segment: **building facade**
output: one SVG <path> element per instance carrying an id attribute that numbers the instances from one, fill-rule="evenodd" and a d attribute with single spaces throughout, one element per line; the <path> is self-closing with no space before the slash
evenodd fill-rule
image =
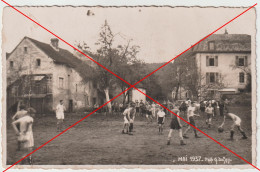
<path id="1" fill-rule="evenodd" d="M 91 77 L 83 79 L 84 72 L 80 69 L 89 67 L 86 63 L 82 63 L 82 61 L 65 49 L 59 48 L 58 43 L 58 39 L 55 38 L 51 39 L 51 43 L 47 44 L 25 36 L 20 43 L 16 46 L 12 52 L 6 54 L 7 80 L 7 109 L 13 108 L 19 101 L 23 101 L 35 108 L 38 113 L 45 113 L 53 111 L 60 100 L 63 100 L 66 107 L 67 111 L 71 112 L 93 106 L 96 102 L 100 101 L 98 91 Z"/>
<path id="2" fill-rule="evenodd" d="M 197 45 L 192 49 L 193 53 L 193 57 L 195 58 L 199 76 L 200 92 L 200 97 L 219 98 L 220 94 L 230 94 L 234 93 L 243 92 L 251 81 L 251 36 L 243 34 L 228 34 L 227 31 L 223 34 L 214 34 L 209 37 Z"/>

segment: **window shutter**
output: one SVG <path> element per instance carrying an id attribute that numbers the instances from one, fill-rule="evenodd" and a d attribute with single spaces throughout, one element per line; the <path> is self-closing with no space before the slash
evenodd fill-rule
<path id="1" fill-rule="evenodd" d="M 209 56 L 206 56 L 206 66 L 209 66 Z"/>
<path id="2" fill-rule="evenodd" d="M 219 74 L 217 73 L 215 73 L 215 79 L 216 83 L 219 83 Z"/>
<path id="3" fill-rule="evenodd" d="M 236 56 L 236 66 L 239 66 L 239 58 L 240 57 Z"/>
<path id="4" fill-rule="evenodd" d="M 215 56 L 215 66 L 218 66 L 218 56 Z"/>
<path id="5" fill-rule="evenodd" d="M 206 73 L 206 84 L 210 84 L 209 83 L 210 76 L 209 73 Z"/>
<path id="6" fill-rule="evenodd" d="M 245 58 L 245 66 L 248 66 L 248 60 L 246 55 Z"/>

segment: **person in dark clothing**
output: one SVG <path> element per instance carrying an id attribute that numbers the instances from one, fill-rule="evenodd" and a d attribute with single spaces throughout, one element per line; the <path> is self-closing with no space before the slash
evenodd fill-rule
<path id="1" fill-rule="evenodd" d="M 224 116 L 224 103 L 222 99 L 219 103 L 219 106 L 220 116 Z"/>

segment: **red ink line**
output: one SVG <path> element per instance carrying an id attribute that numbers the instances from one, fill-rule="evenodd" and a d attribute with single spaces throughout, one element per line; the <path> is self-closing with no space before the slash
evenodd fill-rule
<path id="1" fill-rule="evenodd" d="M 105 67 L 94 60 L 67 42 L 38 23 L 26 15 L 9 4 L 3 0 L 1 0 L 5 3 L 27 18 L 35 23 L 62 41 L 88 58 L 100 66 L 126 83 L 131 86 L 127 89 L 109 101 L 101 106 L 97 109 L 92 112 L 80 120 L 75 123 L 71 126 L 44 144 L 20 160 L 16 162 L 16 163 L 9 167 L 5 170 L 3 171 L 6 171 L 24 159 L 53 140 L 71 128 L 79 123 L 104 106 L 121 95 L 122 94 L 127 91 L 133 87 L 146 96 L 157 103 L 162 106 L 160 103 L 154 100 L 150 97 L 138 89 L 134 87 L 136 85 L 163 67 L 168 64 L 175 59 L 199 43 L 225 26 L 252 8 L 257 5 L 257 3 L 246 10 L 228 22 L 210 34 L 202 39 L 198 42 L 180 54 L 168 62 L 157 69 L 133 85 L 130 84 L 126 81 L 106 68 Z M 207 136 L 220 145 L 228 150 L 232 153 L 236 155 L 240 158 L 254 167 L 260 171 L 259 169 L 241 157 L 235 153 L 230 150 L 226 147 L 212 138 L 202 131 L 196 128 L 198 130 Z M 193 125 L 181 118 L 184 121 L 194 127 Z M 163 106 L 165 108 L 169 111 L 174 114 L 174 113 L 170 111 L 170 110 Z"/>

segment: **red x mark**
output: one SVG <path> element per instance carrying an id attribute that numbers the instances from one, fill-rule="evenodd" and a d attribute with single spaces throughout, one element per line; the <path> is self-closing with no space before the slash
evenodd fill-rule
<path id="1" fill-rule="evenodd" d="M 175 115 L 179 118 L 211 139 L 221 146 L 229 151 L 253 167 L 260 171 L 260 169 L 237 154 L 219 142 L 202 131 L 185 120 L 181 117 L 174 113 L 164 106 L 160 104 L 160 103 L 144 93 L 140 90 L 135 87 L 136 85 L 168 64 L 198 44 L 230 23 L 248 11 L 253 8 L 257 5 L 257 3 L 247 9 L 238 15 L 234 18 L 223 25 L 190 47 L 160 67 L 149 74 L 139 81 L 132 85 L 99 63 L 84 53 L 55 34 L 46 28 L 17 9 L 3 0 L 1 1 L 3 2 L 24 16 L 44 29 L 71 47 L 97 64 L 109 72 L 129 85 L 130 85 L 130 87 L 101 106 L 92 112 L 63 131 L 30 153 L 15 163 L 4 170 L 4 172 L 11 168 L 17 164 L 21 161 L 29 156 L 56 138 L 88 117 L 109 103 L 127 91 L 132 88 L 134 88 L 146 96 L 150 99 L 158 104 L 167 110 L 171 113 Z"/>

